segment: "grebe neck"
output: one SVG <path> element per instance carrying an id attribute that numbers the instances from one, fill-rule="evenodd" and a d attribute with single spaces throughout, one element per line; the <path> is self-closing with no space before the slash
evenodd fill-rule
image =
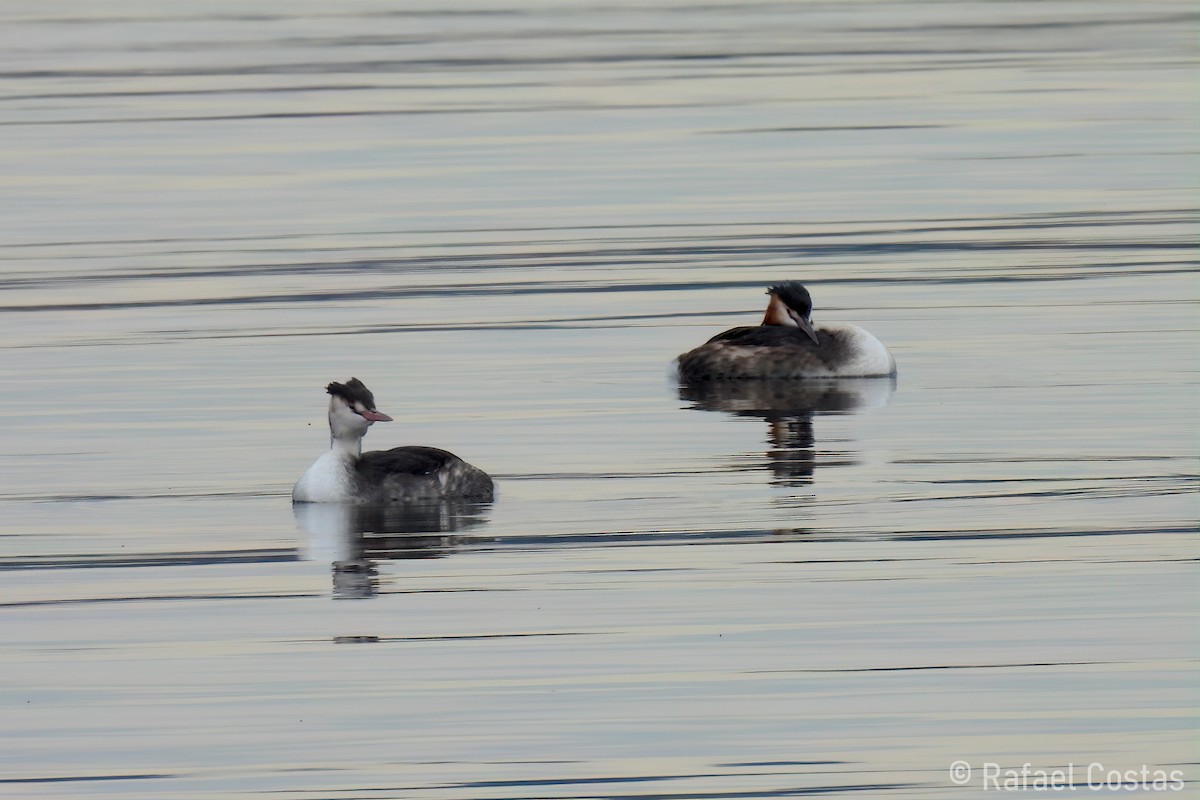
<path id="1" fill-rule="evenodd" d="M 775 295 L 771 293 L 767 308 L 762 321 L 761 325 L 768 326 L 799 327 L 797 323 L 789 314 L 786 304 Z"/>
<path id="2" fill-rule="evenodd" d="M 335 453 L 339 458 L 346 460 L 353 460 L 358 459 L 361 455 L 362 437 L 348 437 L 340 438 L 335 436 L 331 436 L 331 451 Z"/>

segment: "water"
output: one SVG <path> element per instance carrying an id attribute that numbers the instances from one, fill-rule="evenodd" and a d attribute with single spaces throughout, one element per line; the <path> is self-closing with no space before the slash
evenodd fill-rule
<path id="1" fill-rule="evenodd" d="M 683 798 L 978 796 L 984 766 L 1088 769 L 1176 769 L 1195 781 L 1196 659 L 1196 14 L 1186 2 L 625 4 L 111 4 L 9 3 L 3 8 L 0 124 L 3 429 L 0 792 L 14 797 Z M 888 342 L 901 368 L 897 383 L 800 398 L 682 395 L 668 372 L 674 355 L 762 312 L 765 285 L 789 277 L 811 286 L 818 321 L 856 321 Z M 500 496 L 490 508 L 436 508 L 416 520 L 295 519 L 289 487 L 326 445 L 323 385 L 359 376 L 397 422 L 372 428 L 367 446 L 425 443 L 451 449 L 496 476 Z M 976 771 L 957 788 L 947 768 L 961 758 Z"/>

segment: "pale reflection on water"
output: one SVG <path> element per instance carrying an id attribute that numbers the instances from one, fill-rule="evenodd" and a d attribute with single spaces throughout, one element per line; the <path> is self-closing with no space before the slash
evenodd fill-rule
<path id="1" fill-rule="evenodd" d="M 0 787 L 22 797 L 396 796 L 421 798 L 915 796 L 976 797 L 981 785 L 953 786 L 950 762 L 1181 766 L 1194 781 L 1196 438 L 1196 11 L 1184 2 L 1015 3 L 461 4 L 385 9 L 371 2 L 180 6 L 125 0 L 114 4 L 9 4 L 0 10 L 3 74 L 0 376 L 3 380 L 0 702 L 5 710 Z M 358 375 L 397 422 L 367 436 L 370 450 L 417 443 L 448 448 L 494 475 L 499 495 L 489 508 L 289 508 L 289 487 L 326 445 L 324 384 Z M 724 328 L 758 318 L 764 285 L 803 279 L 823 321 L 861 323 L 896 354 L 899 382 L 677 387 L 669 360 Z"/>
<path id="2" fill-rule="evenodd" d="M 813 423 L 814 415 L 854 413 L 886 405 L 897 385 L 895 376 L 886 378 L 822 379 L 799 381 L 711 381 L 683 382 L 679 388 L 680 399 L 693 403 L 693 408 L 725 412 L 739 416 L 762 418 L 766 423 L 768 449 L 765 454 L 767 465 L 773 476 L 773 482 L 782 486 L 802 486 L 811 484 L 818 462 L 816 452 L 818 442 Z"/>
<path id="3" fill-rule="evenodd" d="M 398 504 L 383 506 L 359 506 L 347 504 L 294 503 L 292 507 L 296 520 L 308 537 L 304 555 L 306 559 L 329 565 L 333 576 L 333 597 L 343 599 L 364 599 L 375 595 L 378 583 L 376 561 L 387 560 L 441 557 L 450 554 L 459 545 L 476 540 L 459 532 L 484 524 L 490 505 L 447 500 L 441 502 Z"/>

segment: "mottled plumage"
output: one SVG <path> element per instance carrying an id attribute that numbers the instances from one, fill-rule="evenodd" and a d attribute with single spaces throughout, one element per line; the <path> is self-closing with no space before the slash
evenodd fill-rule
<path id="1" fill-rule="evenodd" d="M 736 327 L 716 335 L 704 344 L 678 357 L 678 373 L 682 381 L 757 379 L 790 379 L 888 376 L 896 374 L 895 361 L 884 345 L 870 333 L 855 325 L 842 324 L 813 328 L 810 319 L 812 308 L 809 292 L 797 282 L 787 282 L 770 287 L 771 299 L 762 325 Z"/>
<path id="2" fill-rule="evenodd" d="M 435 499 L 451 496 L 470 500 L 489 501 L 493 500 L 493 482 L 488 475 L 448 451 L 426 446 L 403 446 L 384 451 L 374 451 L 363 454 L 354 465 L 356 477 L 362 492 L 373 498 L 372 503 L 392 503 Z"/>

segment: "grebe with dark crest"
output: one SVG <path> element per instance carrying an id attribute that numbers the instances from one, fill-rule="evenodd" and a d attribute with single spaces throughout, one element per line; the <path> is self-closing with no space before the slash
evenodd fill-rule
<path id="1" fill-rule="evenodd" d="M 888 377 L 896 374 L 895 360 L 885 346 L 869 332 L 853 324 L 834 324 L 814 327 L 811 318 L 813 306 L 808 290 L 800 282 L 788 281 L 768 288 L 769 301 L 761 325 L 736 327 L 715 336 L 706 343 L 677 358 L 679 379 L 686 382 L 711 380 Z"/>
<path id="2" fill-rule="evenodd" d="M 376 410 L 373 393 L 356 377 L 344 383 L 331 382 L 325 389 L 330 396 L 328 417 L 331 434 L 331 449 L 315 461 L 295 485 L 291 498 L 297 503 L 346 503 L 366 505 L 432 501 L 446 498 L 490 502 L 494 493 L 493 481 L 487 474 L 449 452 L 427 446 L 403 446 L 384 451 L 361 452 L 362 439 L 372 423 L 393 421 L 391 417 Z"/>

